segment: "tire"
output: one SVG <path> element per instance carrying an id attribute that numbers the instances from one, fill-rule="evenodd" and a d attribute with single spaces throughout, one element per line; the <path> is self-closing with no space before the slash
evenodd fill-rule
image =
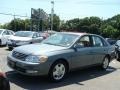
<path id="1" fill-rule="evenodd" d="M 10 85 L 9 81 L 5 79 L 3 83 L 4 87 L 4 89 L 2 90 L 10 90 Z"/>
<path id="2" fill-rule="evenodd" d="M 116 56 L 116 60 L 119 61 L 120 61 L 119 53 L 117 51 Z"/>
<path id="3" fill-rule="evenodd" d="M 9 50 L 12 50 L 14 48 L 12 47 L 8 47 Z"/>
<path id="4" fill-rule="evenodd" d="M 108 57 L 105 57 L 102 63 L 101 68 L 102 70 L 106 70 L 108 68 L 110 61 Z"/>
<path id="5" fill-rule="evenodd" d="M 2 45 L 2 42 L 0 38 L 0 45 Z"/>
<path id="6" fill-rule="evenodd" d="M 53 64 L 49 72 L 49 75 L 48 76 L 50 81 L 54 82 L 58 82 L 63 80 L 65 77 L 68 71 L 68 67 L 66 63 L 67 62 L 65 62 L 61 60 L 62 61 L 58 61 Z"/>
<path id="7" fill-rule="evenodd" d="M 2 89 L 3 90 L 10 90 L 10 85 L 9 81 L 5 78 L 4 78 L 3 82 L 2 86 L 3 84 Z"/>

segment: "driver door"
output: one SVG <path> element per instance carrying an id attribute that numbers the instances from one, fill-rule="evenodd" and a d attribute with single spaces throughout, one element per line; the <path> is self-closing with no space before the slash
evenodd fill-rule
<path id="1" fill-rule="evenodd" d="M 88 66 L 92 64 L 94 58 L 91 52 L 92 48 L 92 46 L 91 39 L 89 35 L 84 35 L 86 36 L 82 36 L 76 43 L 78 45 L 80 45 L 80 47 L 76 47 L 75 50 L 72 62 L 73 64 L 73 68 L 78 68 Z"/>

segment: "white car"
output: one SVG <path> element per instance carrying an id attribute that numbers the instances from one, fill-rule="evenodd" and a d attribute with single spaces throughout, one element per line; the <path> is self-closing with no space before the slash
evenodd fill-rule
<path id="1" fill-rule="evenodd" d="M 0 29 L 0 45 L 6 45 L 9 38 L 14 35 L 14 32 L 11 30 L 4 29 Z"/>
<path id="2" fill-rule="evenodd" d="M 11 49 L 14 47 L 15 47 L 28 44 L 36 43 L 40 43 L 43 39 L 43 36 L 42 38 L 38 32 L 28 31 L 19 31 L 15 33 L 15 35 L 9 38 L 7 44 L 8 48 Z"/>

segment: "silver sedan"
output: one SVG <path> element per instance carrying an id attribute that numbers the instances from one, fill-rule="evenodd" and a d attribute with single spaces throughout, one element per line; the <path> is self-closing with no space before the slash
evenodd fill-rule
<path id="1" fill-rule="evenodd" d="M 55 81 L 61 81 L 69 71 L 80 68 L 84 68 L 85 67 L 98 65 L 99 66 L 103 69 L 106 70 L 110 62 L 114 57 L 115 56 L 115 52 L 114 48 L 111 47 L 104 38 L 98 35 L 93 34 L 81 33 L 73 33 L 63 32 L 61 33 L 57 33 L 51 36 L 43 41 L 39 44 L 34 44 L 22 46 L 15 48 L 8 56 L 8 65 L 14 70 L 22 74 L 27 75 L 35 76 L 38 75 L 48 75 L 50 80 Z"/>

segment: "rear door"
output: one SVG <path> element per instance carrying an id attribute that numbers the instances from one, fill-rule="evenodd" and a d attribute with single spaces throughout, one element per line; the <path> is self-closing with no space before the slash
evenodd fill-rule
<path id="1" fill-rule="evenodd" d="M 91 51 L 91 54 L 95 55 L 94 56 L 94 57 L 93 61 L 94 59 L 93 64 L 97 64 L 102 63 L 103 58 L 104 58 L 106 53 L 108 50 L 107 51 L 108 48 L 105 44 L 104 40 L 100 37 L 98 36 L 92 35 L 93 47 Z"/>

